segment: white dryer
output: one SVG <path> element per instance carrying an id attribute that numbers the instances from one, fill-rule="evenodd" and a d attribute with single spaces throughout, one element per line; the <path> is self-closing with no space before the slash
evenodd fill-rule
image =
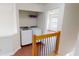
<path id="1" fill-rule="evenodd" d="M 32 30 L 32 34 L 39 35 L 43 34 L 42 33 L 41 29 L 39 28 L 29 28 Z"/>

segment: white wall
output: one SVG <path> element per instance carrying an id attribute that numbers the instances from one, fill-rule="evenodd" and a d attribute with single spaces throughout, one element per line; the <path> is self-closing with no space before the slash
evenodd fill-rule
<path id="1" fill-rule="evenodd" d="M 43 8 L 47 11 L 58 8 L 59 8 L 65 3 L 47 3 L 46 5 L 45 3 L 45 8 Z"/>
<path id="2" fill-rule="evenodd" d="M 7 56 L 12 55 L 19 49 L 20 49 L 20 43 L 18 42 L 20 42 L 18 38 L 19 38 L 18 34 L 14 34 L 9 36 L 4 37 L 0 37 L 0 55 L 6 56 L 7 54 Z"/>
<path id="3" fill-rule="evenodd" d="M 64 8 L 64 3 L 54 3 L 52 4 L 47 4 L 46 7 L 46 9 L 47 7 L 46 12 L 50 11 L 54 9 L 59 9 L 59 13 L 58 20 L 58 26 L 57 30 L 60 31 L 62 30 L 62 24 L 63 20 Z M 46 17 L 47 17 L 47 16 L 46 15 Z"/>
<path id="4" fill-rule="evenodd" d="M 63 21 L 62 30 L 61 34 L 60 47 L 60 51 L 61 55 L 64 55 L 72 51 L 76 42 L 77 38 L 78 28 L 78 16 L 79 18 L 78 14 L 79 10 L 79 5 L 77 4 L 65 4 L 64 14 Z"/>
<path id="5" fill-rule="evenodd" d="M 74 50 L 72 51 L 74 56 L 79 56 L 79 28 L 78 31 L 78 35 L 75 46 L 74 45 Z M 78 23 L 78 25 L 79 25 L 79 24 Z"/>
<path id="6" fill-rule="evenodd" d="M 39 3 L 17 3 L 17 8 L 21 10 L 34 11 L 43 12 L 44 10 L 43 9 L 43 5 Z"/>
<path id="7" fill-rule="evenodd" d="M 30 26 L 28 27 L 32 26 L 36 26 L 37 18 L 38 17 L 35 18 L 29 17 L 29 15 L 37 15 L 38 16 L 38 13 L 36 12 L 29 11 L 25 11 L 21 10 L 20 12 L 19 10 L 19 25 L 22 26 Z"/>
<path id="8" fill-rule="evenodd" d="M 78 33 L 76 42 L 73 52 L 74 52 L 73 55 L 75 56 L 79 56 L 79 27 L 78 28 L 78 32 L 76 33 Z M 78 8 L 78 13 L 77 11 L 78 15 L 78 25 L 76 26 L 79 26 L 79 7 Z M 77 5 L 79 6 L 79 4 Z"/>
<path id="9" fill-rule="evenodd" d="M 11 35 L 18 32 L 17 31 L 16 28 L 17 30 L 16 25 L 15 12 L 15 9 L 14 11 L 15 7 L 14 4 L 0 4 L 0 34 L 1 32 L 0 37 L 5 36 Z"/>
<path id="10" fill-rule="evenodd" d="M 44 30 L 45 26 L 45 22 L 44 19 L 45 21 L 45 16 L 44 12 L 40 13 L 39 14 L 39 15 L 37 19 L 37 25 L 42 31 L 43 33 L 45 29 Z"/>
<path id="11" fill-rule="evenodd" d="M 17 36 L 18 33 L 17 28 L 17 24 L 16 11 L 16 5 L 14 4 L 10 4 L 6 3 L 8 4 L 4 3 L 6 4 L 0 4 L 0 55 L 10 55 L 15 52 L 17 50 L 17 48 L 21 47 L 19 45 L 19 38 L 18 40 L 19 36 Z M 13 51 L 14 51 L 14 52 L 13 52 Z"/>
<path id="12" fill-rule="evenodd" d="M 38 18 L 39 18 L 38 23 L 38 25 L 41 29 L 42 27 L 43 32 L 46 32 L 46 29 L 48 17 L 48 11 L 58 8 L 59 8 L 60 12 L 58 22 L 58 30 L 61 31 L 62 29 L 62 24 L 64 11 L 64 5 L 65 4 L 61 3 L 56 4 L 58 3 L 53 4 L 55 3 L 51 4 L 53 3 L 48 3 L 44 5 L 44 12 L 40 14 Z"/>

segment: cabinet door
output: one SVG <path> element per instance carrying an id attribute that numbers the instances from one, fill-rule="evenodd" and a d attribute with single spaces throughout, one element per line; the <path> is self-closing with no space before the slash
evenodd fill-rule
<path id="1" fill-rule="evenodd" d="M 32 30 L 24 30 L 26 31 L 22 31 L 22 45 L 26 45 L 32 43 Z"/>

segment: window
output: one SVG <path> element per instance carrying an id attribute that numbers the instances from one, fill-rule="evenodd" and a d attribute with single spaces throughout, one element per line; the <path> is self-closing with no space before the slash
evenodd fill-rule
<path id="1" fill-rule="evenodd" d="M 47 27 L 47 31 L 57 31 L 58 23 L 59 10 L 60 9 L 55 9 L 50 11 L 49 10 L 48 14 Z"/>

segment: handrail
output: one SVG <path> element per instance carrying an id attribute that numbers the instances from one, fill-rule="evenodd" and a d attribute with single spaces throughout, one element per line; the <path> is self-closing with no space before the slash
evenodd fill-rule
<path id="1" fill-rule="evenodd" d="M 54 32 L 56 33 L 44 34 L 40 35 L 36 36 L 38 35 L 33 35 L 32 44 L 32 54 L 33 56 L 37 56 L 37 50 L 36 41 L 39 40 L 44 40 L 42 39 L 51 37 L 56 36 L 56 44 L 54 53 L 55 55 L 58 54 L 59 46 L 60 36 L 60 32 Z"/>

